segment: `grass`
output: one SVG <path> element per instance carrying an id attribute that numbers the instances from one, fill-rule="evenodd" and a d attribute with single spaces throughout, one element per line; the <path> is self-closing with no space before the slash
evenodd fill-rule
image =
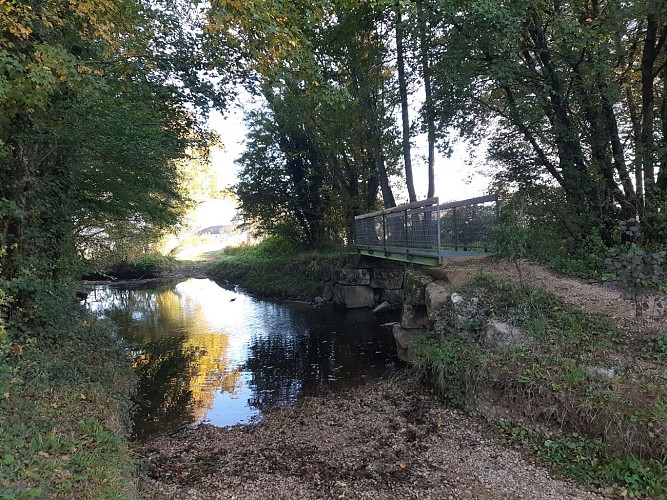
<path id="1" fill-rule="evenodd" d="M 86 316 L 83 312 L 73 309 L 64 316 L 68 319 L 51 326 L 50 337 L 33 338 L 23 343 L 20 355 L 9 351 L 0 369 L 0 497 L 8 499 L 40 498 L 127 499 L 136 497 L 135 466 L 128 444 L 129 395 L 133 389 L 134 380 L 129 360 L 106 326 Z M 7 345 L 7 332 L 0 335 Z"/>
<path id="2" fill-rule="evenodd" d="M 576 433 L 572 434 L 562 433 L 556 435 L 513 425 L 502 419 L 497 422 L 498 428 L 506 438 L 510 444 L 521 446 L 524 451 L 532 453 L 545 462 L 552 465 L 560 472 L 579 481 L 600 487 L 623 498 L 630 497 L 662 499 L 666 496 L 665 485 L 667 469 L 665 463 L 655 459 L 641 460 L 613 451 L 600 439 L 590 439 Z"/>
<path id="3" fill-rule="evenodd" d="M 270 238 L 257 245 L 227 248 L 218 261 L 211 265 L 208 272 L 212 277 L 240 286 L 251 293 L 265 297 L 285 299 L 298 299 L 309 300 L 321 293 L 321 282 L 330 278 L 330 271 L 332 266 L 343 263 L 344 254 L 342 249 L 332 249 L 326 252 L 306 251 L 276 238 Z"/>
<path id="4" fill-rule="evenodd" d="M 664 345 L 662 341 L 649 342 L 620 331 L 604 318 L 589 316 L 542 290 L 526 289 L 506 281 L 481 275 L 457 290 L 463 297 L 480 299 L 482 318 L 494 318 L 521 327 L 522 340 L 510 350 L 486 349 L 480 341 L 485 320 L 470 323 L 480 325 L 475 331 L 455 331 L 443 321 L 436 324 L 436 339 L 426 336 L 411 348 L 416 375 L 428 378 L 442 396 L 452 403 L 485 413 L 489 416 L 504 414 L 512 423 L 529 422 L 565 430 L 565 434 L 548 439 L 550 444 L 534 448 L 539 456 L 551 459 L 571 475 L 595 483 L 613 484 L 638 497 L 662 498 L 667 496 L 667 480 L 664 467 L 656 466 L 667 461 L 667 380 L 664 376 Z M 582 436 L 583 442 L 567 441 L 567 431 Z M 590 442 L 599 447 L 595 454 L 590 453 Z M 562 459 L 555 460 L 557 453 L 562 452 Z"/>

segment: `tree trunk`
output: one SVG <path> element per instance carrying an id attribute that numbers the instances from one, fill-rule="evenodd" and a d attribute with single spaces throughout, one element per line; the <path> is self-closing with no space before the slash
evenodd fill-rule
<path id="1" fill-rule="evenodd" d="M 427 198 L 432 198 L 435 194 L 434 164 L 435 160 L 435 120 L 432 95 L 430 63 L 429 59 L 428 24 L 427 12 L 422 3 L 419 3 L 420 45 L 420 50 L 422 70 L 425 92 L 425 99 L 424 106 L 428 146 L 428 187 Z"/>
<path id="2" fill-rule="evenodd" d="M 411 160 L 410 131 L 410 125 L 408 105 L 407 85 L 405 73 L 403 42 L 403 24 L 400 3 L 396 6 L 396 39 L 397 61 L 397 67 L 399 83 L 399 88 L 402 116 L 402 148 L 403 152 L 406 181 L 410 202 L 416 201 Z"/>
<path id="3" fill-rule="evenodd" d="M 660 114 L 662 133 L 662 142 L 660 146 L 661 156 L 659 160 L 660 166 L 657 181 L 657 185 L 664 197 L 667 193 L 667 63 L 662 70 L 662 78 L 663 86 L 661 108 Z"/>
<path id="4" fill-rule="evenodd" d="M 654 13 L 648 13 L 647 18 L 647 26 L 642 55 L 641 70 L 641 89 L 642 93 L 641 116 L 641 134 L 640 139 L 643 173 L 647 204 L 651 203 L 650 199 L 655 181 L 654 165 L 654 68 L 657 55 L 657 39 L 658 21 Z"/>
<path id="5" fill-rule="evenodd" d="M 640 141 L 641 135 L 641 122 L 636 104 L 631 90 L 629 87 L 626 92 L 628 108 L 632 125 L 634 140 L 634 170 L 637 213 L 638 217 L 642 219 L 644 212 L 644 186 L 641 149 Z"/>

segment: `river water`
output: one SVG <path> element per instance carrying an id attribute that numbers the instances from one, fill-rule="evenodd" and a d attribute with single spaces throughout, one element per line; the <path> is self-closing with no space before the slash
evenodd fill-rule
<path id="1" fill-rule="evenodd" d="M 112 322 L 132 353 L 134 367 L 139 377 L 134 418 L 134 437 L 140 440 L 155 434 L 173 432 L 183 425 L 204 421 L 220 426 L 251 422 L 272 408 L 293 404 L 300 397 L 360 384 L 369 379 L 383 377 L 393 372 L 399 365 L 391 329 L 381 324 L 397 320 L 390 316 L 375 316 L 367 310 L 348 311 L 331 308 L 313 308 L 306 304 L 264 301 L 235 290 L 228 290 L 207 279 L 189 279 L 178 283 L 116 286 L 98 286 L 90 293 L 86 302 L 91 312 Z"/>

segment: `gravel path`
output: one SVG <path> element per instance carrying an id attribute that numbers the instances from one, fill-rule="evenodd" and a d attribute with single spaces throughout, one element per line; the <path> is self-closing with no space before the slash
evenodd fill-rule
<path id="1" fill-rule="evenodd" d="M 143 483 L 143 495 L 148 498 L 205 499 L 487 499 L 594 499 L 603 497 L 583 490 L 569 482 L 554 478 L 542 468 L 528 462 L 479 420 L 445 407 L 431 395 L 403 380 L 376 381 L 343 393 L 305 400 L 302 404 L 269 414 L 259 424 L 221 429 L 206 425 L 149 441 L 140 451 L 149 462 L 149 476 Z"/>

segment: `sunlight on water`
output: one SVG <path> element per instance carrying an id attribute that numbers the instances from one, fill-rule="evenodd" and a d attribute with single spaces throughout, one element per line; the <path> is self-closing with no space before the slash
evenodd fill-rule
<path id="1" fill-rule="evenodd" d="M 126 287 L 98 286 L 89 296 L 87 303 L 91 311 L 112 321 L 130 348 L 140 383 L 136 400 L 135 435 L 140 438 L 157 433 L 172 432 L 182 425 L 202 421 L 222 426 L 248 422 L 259 417 L 264 410 L 293 403 L 301 394 L 316 394 L 324 390 L 361 383 L 367 378 L 385 375 L 396 367 L 395 347 L 390 330 L 379 326 L 387 317 L 377 318 L 367 311 L 338 311 L 331 309 L 313 309 L 305 305 L 267 302 L 221 287 L 211 280 L 192 279 L 175 284 L 145 285 Z"/>

